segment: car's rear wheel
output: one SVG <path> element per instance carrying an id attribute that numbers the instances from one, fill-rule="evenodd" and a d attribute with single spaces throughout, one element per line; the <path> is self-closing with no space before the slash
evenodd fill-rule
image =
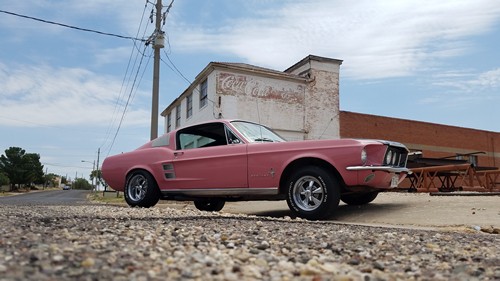
<path id="1" fill-rule="evenodd" d="M 194 203 L 195 207 L 199 210 L 203 211 L 207 211 L 211 212 L 214 211 L 216 212 L 222 210 L 225 204 L 225 200 L 215 199 L 204 199 L 200 200 L 195 200 Z"/>
<path id="2" fill-rule="evenodd" d="M 134 207 L 136 206 L 148 208 L 154 206 L 159 201 L 160 197 L 160 191 L 155 180 L 152 175 L 145 171 L 135 171 L 128 177 L 125 188 L 125 199 L 128 205 Z"/>
<path id="3" fill-rule="evenodd" d="M 291 175 L 287 182 L 287 203 L 289 207 L 297 216 L 313 220 L 322 219 L 330 217 L 339 204 L 340 196 L 339 185 L 337 179 L 323 168 L 315 166 L 310 166 L 301 168 Z"/>
<path id="4" fill-rule="evenodd" d="M 340 198 L 343 202 L 349 205 L 362 205 L 367 204 L 373 201 L 378 195 L 378 191 L 373 191 L 375 192 L 357 193 L 342 194 Z"/>

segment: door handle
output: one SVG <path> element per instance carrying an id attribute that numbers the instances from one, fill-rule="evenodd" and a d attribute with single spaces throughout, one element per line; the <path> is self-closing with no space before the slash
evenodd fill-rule
<path id="1" fill-rule="evenodd" d="M 184 152 L 174 152 L 174 156 L 176 156 L 176 157 L 184 154 Z"/>

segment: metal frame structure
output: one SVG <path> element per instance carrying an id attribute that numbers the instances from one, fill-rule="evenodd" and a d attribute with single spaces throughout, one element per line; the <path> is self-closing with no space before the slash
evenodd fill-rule
<path id="1" fill-rule="evenodd" d="M 411 169 L 412 173 L 407 177 L 410 183 L 409 191 L 418 192 L 439 192 L 466 191 L 489 192 L 500 192 L 500 169 L 477 171 L 473 165 L 469 164 L 460 164 L 458 165 L 449 165 L 414 168 Z"/>

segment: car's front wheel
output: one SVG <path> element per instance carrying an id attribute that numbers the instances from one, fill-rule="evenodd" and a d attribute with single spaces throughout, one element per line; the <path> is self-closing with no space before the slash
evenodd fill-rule
<path id="1" fill-rule="evenodd" d="M 222 210 L 225 204 L 225 200 L 213 199 L 204 199 L 200 200 L 195 200 L 194 203 L 195 207 L 199 210 L 203 211 L 207 211 L 211 212 L 214 211 L 216 212 Z"/>
<path id="2" fill-rule="evenodd" d="M 340 190 L 338 182 L 334 175 L 331 174 L 321 167 L 313 166 L 298 169 L 287 181 L 287 203 L 289 207 L 297 216 L 313 220 L 322 219 L 330 217 L 339 204 L 340 198 Z"/>
<path id="3" fill-rule="evenodd" d="M 147 208 L 154 206 L 159 201 L 160 197 L 160 191 L 155 180 L 152 175 L 145 171 L 135 171 L 128 177 L 125 188 L 124 192 L 125 200 L 129 206 L 135 207 L 135 206 Z"/>
<path id="4" fill-rule="evenodd" d="M 374 191 L 375 192 L 357 193 L 342 194 L 341 197 L 342 202 L 343 202 L 349 205 L 362 205 L 367 204 L 373 201 L 378 196 L 378 192 Z"/>

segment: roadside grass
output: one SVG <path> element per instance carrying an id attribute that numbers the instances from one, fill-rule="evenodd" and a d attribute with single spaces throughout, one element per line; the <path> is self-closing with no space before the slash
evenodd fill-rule
<path id="1" fill-rule="evenodd" d="M 0 197 L 4 197 L 16 195 L 20 194 L 27 193 L 35 191 L 42 191 L 57 190 L 61 190 L 61 188 L 48 187 L 42 188 L 44 187 L 36 187 L 32 189 L 27 188 L 23 188 L 15 191 L 6 191 L 9 190 L 3 187 L 1 188 L 0 189 Z"/>
<path id="2" fill-rule="evenodd" d="M 92 192 L 87 195 L 88 200 L 99 203 L 109 204 L 110 203 L 114 204 L 121 203 L 125 203 L 123 193 L 119 192 L 105 192 L 99 191 L 97 192 Z"/>
<path id="3" fill-rule="evenodd" d="M 16 194 L 17 193 L 2 191 L 0 191 L 0 197 L 4 197 L 9 196 Z"/>

